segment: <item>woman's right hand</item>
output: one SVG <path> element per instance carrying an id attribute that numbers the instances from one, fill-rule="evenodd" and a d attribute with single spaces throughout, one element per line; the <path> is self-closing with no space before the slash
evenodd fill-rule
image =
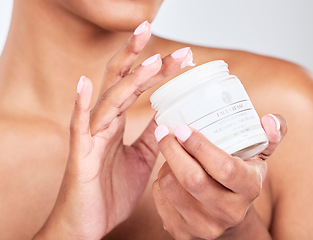
<path id="1" fill-rule="evenodd" d="M 187 48 L 181 49 L 163 59 L 157 54 L 146 60 L 141 65 L 130 71 L 138 55 L 150 39 L 151 29 L 149 22 L 144 22 L 137 29 L 120 51 L 112 58 L 108 64 L 100 97 L 95 107 L 90 112 L 90 107 L 92 92 L 92 84 L 89 79 L 82 77 L 78 85 L 75 108 L 72 116 L 70 138 L 70 152 L 63 180 L 55 206 L 52 212 L 43 227 L 33 239 L 100 239 L 129 216 L 136 205 L 144 190 L 158 154 L 158 146 L 154 136 L 155 123 L 153 120 L 139 138 L 130 146 L 124 146 L 123 141 L 123 136 L 125 125 L 125 111 L 134 103 L 141 93 L 153 86 L 165 77 L 180 70 L 183 63 L 192 57 L 191 50 Z"/>

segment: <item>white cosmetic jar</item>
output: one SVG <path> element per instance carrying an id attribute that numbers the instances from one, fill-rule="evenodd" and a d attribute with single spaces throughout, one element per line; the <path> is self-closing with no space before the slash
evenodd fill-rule
<path id="1" fill-rule="evenodd" d="M 254 108 L 240 80 L 235 75 L 229 75 L 228 65 L 223 60 L 217 60 L 196 67 L 178 76 L 162 86 L 154 92 L 150 99 L 152 106 L 157 112 L 155 119 L 158 125 L 165 125 L 173 130 L 178 126 L 182 124 L 186 124 L 202 133 L 213 143 L 227 153 L 239 157 L 243 159 L 247 159 L 263 151 L 268 145 L 268 139 L 261 125 L 259 117 Z"/>

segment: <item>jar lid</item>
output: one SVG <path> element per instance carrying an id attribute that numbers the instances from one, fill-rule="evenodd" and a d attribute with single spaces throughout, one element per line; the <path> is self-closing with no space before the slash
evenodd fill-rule
<path id="1" fill-rule="evenodd" d="M 153 93 L 150 98 L 150 102 L 152 103 L 152 107 L 157 110 L 157 105 L 158 107 L 160 101 L 168 100 L 169 98 L 172 99 L 197 86 L 205 82 L 212 84 L 220 81 L 225 79 L 225 77 L 229 77 L 229 73 L 228 66 L 223 60 L 216 60 L 203 64 L 192 69 L 174 78 L 162 86 Z"/>

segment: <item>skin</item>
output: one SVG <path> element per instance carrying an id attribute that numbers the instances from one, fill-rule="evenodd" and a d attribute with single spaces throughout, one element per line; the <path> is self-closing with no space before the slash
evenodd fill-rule
<path id="1" fill-rule="evenodd" d="M 2 180 L 0 184 L 0 232 L 3 239 L 30 239 L 37 233 L 37 239 L 72 238 L 75 231 L 75 239 L 98 239 L 105 234 L 105 239 L 172 239 L 171 234 L 178 239 L 204 237 L 202 232 L 188 226 L 181 231 L 182 221 L 168 221 L 177 214 L 177 207 L 166 209 L 171 205 L 159 200 L 165 196 L 169 199 L 167 186 L 173 186 L 177 193 L 176 198 L 187 204 L 194 200 L 185 197 L 186 189 L 178 180 L 174 156 L 177 150 L 182 151 L 181 144 L 170 135 L 160 141 L 159 146 L 166 159 L 160 155 L 154 164 L 154 151 L 149 152 L 142 141 L 158 148 L 153 135 L 154 122 L 142 136 L 141 134 L 154 116 L 148 98 L 155 89 L 178 74 L 181 59 L 177 61 L 168 56 L 161 68 L 161 59 L 148 67 L 152 73 L 163 77 L 150 78 L 140 65 L 147 58 L 157 53 L 165 56 L 187 45 L 152 36 L 149 42 L 149 31 L 141 35 L 145 40 L 135 39 L 134 48 L 139 47 L 140 55 L 115 54 L 131 35 L 130 31 L 146 19 L 151 21 L 161 1 L 149 1 L 151 8 L 144 7 L 146 1 L 119 1 L 116 6 L 120 10 L 114 11 L 105 8 L 113 1 L 105 0 L 91 6 L 87 1 L 33 1 L 29 3 L 16 0 L 11 27 L 7 43 L 0 59 L 1 119 L 0 124 L 1 134 L 0 155 Z M 244 85 L 260 116 L 270 113 L 281 113 L 288 121 L 289 133 L 268 161 L 268 169 L 260 196 L 253 200 L 256 196 L 250 197 L 248 202 L 253 203 L 244 218 L 239 214 L 231 224 L 223 226 L 206 237 L 216 238 L 223 234 L 222 239 L 256 239 L 254 235 L 277 239 L 309 239 L 312 234 L 311 218 L 313 211 L 311 204 L 312 194 L 311 187 L 312 153 L 313 109 L 312 80 L 307 72 L 294 64 L 245 52 L 191 46 L 197 64 L 217 59 L 223 59 L 228 63 L 231 73 L 238 76 Z M 108 97 L 98 103 L 89 121 L 88 107 L 93 108 L 102 94 L 109 96 L 119 96 L 106 91 L 113 85 L 119 93 L 138 81 L 143 76 L 139 86 L 148 89 L 133 105 L 132 93 L 125 94 L 127 114 L 107 115 L 116 99 Z M 108 189 L 99 184 L 101 177 L 95 174 L 100 168 L 104 170 L 102 176 L 106 177 L 112 161 L 120 163 L 113 173 L 117 181 L 115 194 L 119 194 L 123 181 L 131 184 L 135 190 L 112 209 L 111 198 L 101 198 Z M 90 152 L 88 146 L 96 134 L 110 136 L 110 141 L 99 141 L 100 150 Z M 129 149 L 134 155 L 133 159 L 141 163 L 142 168 L 125 167 L 129 154 L 121 153 L 120 149 Z M 81 93 L 77 95 L 75 91 L 80 75 L 87 75 L 93 81 L 85 80 Z M 191 217 L 208 210 L 201 208 L 193 208 L 185 215 Z M 119 121 L 103 131 L 103 126 L 118 116 Z M 207 222 L 195 217 L 190 221 L 199 226 Z M 176 148 L 166 150 L 164 141 L 170 141 Z M 188 140 L 196 142 L 202 138 L 195 133 Z M 128 77 L 128 68 L 135 69 L 136 77 Z M 135 148 L 124 147 L 121 141 L 122 137 L 125 144 L 135 143 Z M 135 175 L 123 174 L 129 178 L 122 178 L 123 169 L 127 169 Z M 162 187 L 165 176 L 172 176 L 169 183 Z M 266 119 L 270 131 L 274 129 L 274 122 Z M 211 163 L 218 160 L 214 157 L 200 159 Z M 103 159 L 103 147 L 112 155 Z M 218 153 L 220 152 L 205 142 L 206 148 Z M 247 181 L 239 181 L 241 187 L 248 188 Z M 113 55 L 122 61 L 112 61 L 106 66 Z M 284 120 L 279 136 L 285 135 Z M 84 134 L 89 125 L 91 135 Z M 103 11 L 116 15 L 96 14 Z M 90 218 L 80 218 L 87 212 Z M 239 203 L 241 210 L 248 206 Z M 120 14 L 123 8 L 128 14 Z M 154 200 L 152 192 L 153 181 L 154 185 Z M 215 204 L 220 200 L 212 198 Z M 71 125 L 71 138 L 69 132 L 70 121 Z M 121 87 L 118 82 L 126 82 Z M 150 168 L 155 164 L 150 176 Z M 121 205 L 125 211 L 119 212 Z M 229 155 L 225 160 L 232 161 Z M 193 192 L 195 186 L 187 192 Z M 219 214 L 221 220 L 226 217 Z M 75 97 L 76 107 L 73 112 Z M 252 188 L 257 189 L 258 183 Z"/>

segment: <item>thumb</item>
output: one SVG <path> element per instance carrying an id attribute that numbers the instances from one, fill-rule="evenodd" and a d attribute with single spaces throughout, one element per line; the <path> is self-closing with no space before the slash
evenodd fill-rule
<path id="1" fill-rule="evenodd" d="M 90 129 L 89 125 L 90 119 L 90 106 L 92 94 L 92 81 L 85 77 L 81 77 L 77 87 L 77 92 L 74 110 L 73 110 L 70 127 L 70 148 L 71 154 L 77 155 L 78 159 L 82 156 L 86 156 L 89 151 L 90 141 L 91 137 L 90 136 Z"/>
<path id="2" fill-rule="evenodd" d="M 139 153 L 143 160 L 146 162 L 150 169 L 152 169 L 154 165 L 159 152 L 159 147 L 154 135 L 154 132 L 157 126 L 157 124 L 153 118 L 150 122 L 149 124 L 141 135 L 132 145 Z"/>
<path id="3" fill-rule="evenodd" d="M 270 157 L 270 156 L 275 150 L 286 134 L 287 132 L 287 123 L 285 119 L 280 115 L 274 114 L 276 115 L 270 114 L 263 116 L 261 123 L 265 132 L 266 133 L 269 140 L 269 144 L 268 147 L 258 156 L 262 159 L 265 160 Z"/>

